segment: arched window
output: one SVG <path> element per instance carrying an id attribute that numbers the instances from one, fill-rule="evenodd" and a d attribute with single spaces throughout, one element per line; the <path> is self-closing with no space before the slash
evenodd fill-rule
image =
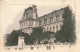
<path id="1" fill-rule="evenodd" d="M 53 26 L 53 32 L 55 32 L 55 26 Z"/>
<path id="2" fill-rule="evenodd" d="M 58 16 L 60 15 L 56 15 L 56 21 L 58 21 L 60 17 Z"/>
<path id="3" fill-rule="evenodd" d="M 50 24 L 51 22 L 51 17 L 49 22 Z"/>
<path id="4" fill-rule="evenodd" d="M 45 21 L 47 25 L 47 18 Z"/>
<path id="5" fill-rule="evenodd" d="M 51 28 L 50 26 L 50 30 L 51 32 Z"/>
<path id="6" fill-rule="evenodd" d="M 53 22 L 53 18 L 52 17 L 51 22 Z"/>
<path id="7" fill-rule="evenodd" d="M 47 19 L 44 19 L 44 24 L 47 24 Z"/>

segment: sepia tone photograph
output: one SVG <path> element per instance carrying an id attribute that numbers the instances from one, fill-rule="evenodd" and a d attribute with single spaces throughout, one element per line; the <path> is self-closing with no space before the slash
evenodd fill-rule
<path id="1" fill-rule="evenodd" d="M 80 22 L 79 17 L 80 16 L 79 12 L 80 6 L 79 8 L 80 1 L 78 0 L 13 0 L 15 1 L 11 0 L 0 0 L 0 12 L 1 10 L 0 15 L 0 43 L 1 41 L 0 47 L 0 51 L 2 52 L 6 52 L 4 51 L 9 52 L 80 52 L 79 47 L 80 49 L 80 43 L 79 26 L 80 26 L 79 23 Z"/>

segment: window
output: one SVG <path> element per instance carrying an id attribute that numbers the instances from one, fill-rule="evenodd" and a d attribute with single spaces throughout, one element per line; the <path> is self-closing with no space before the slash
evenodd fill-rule
<path id="1" fill-rule="evenodd" d="M 50 24 L 51 22 L 51 17 L 49 22 Z"/>
<path id="2" fill-rule="evenodd" d="M 51 17 L 49 20 L 49 22 L 50 24 L 53 20 Z"/>
<path id="3" fill-rule="evenodd" d="M 47 30 L 48 32 L 48 27 Z"/>
<path id="4" fill-rule="evenodd" d="M 23 28 L 23 23 L 22 26 Z"/>
<path id="5" fill-rule="evenodd" d="M 56 25 L 56 32 L 58 29 L 58 25 Z"/>
<path id="6" fill-rule="evenodd" d="M 29 21 L 29 26 L 32 26 L 33 24 L 33 22 L 31 21 Z"/>
<path id="7" fill-rule="evenodd" d="M 44 24 L 46 24 L 46 20 L 44 20 Z"/>
<path id="8" fill-rule="evenodd" d="M 53 18 L 51 18 L 51 22 L 53 22 Z"/>
<path id="9" fill-rule="evenodd" d="M 59 15 L 56 15 L 56 21 L 60 20 L 59 19 Z"/>
<path id="10" fill-rule="evenodd" d="M 40 20 L 39 25 L 42 25 L 42 22 Z"/>
<path id="11" fill-rule="evenodd" d="M 50 23 L 53 22 L 53 14 L 50 14 L 49 18 L 50 16 Z"/>
<path id="12" fill-rule="evenodd" d="M 55 32 L 55 26 L 53 26 L 53 32 Z"/>
<path id="13" fill-rule="evenodd" d="M 51 32 L 51 28 L 50 26 L 50 30 Z"/>
<path id="14" fill-rule="evenodd" d="M 46 25 L 47 23 L 47 18 L 45 21 Z"/>

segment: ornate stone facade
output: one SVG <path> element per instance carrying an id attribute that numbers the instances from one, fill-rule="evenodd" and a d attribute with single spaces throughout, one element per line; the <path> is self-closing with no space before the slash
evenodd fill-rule
<path id="1" fill-rule="evenodd" d="M 37 18 L 38 18 L 36 6 L 34 4 L 33 6 L 26 9 L 25 9 L 22 19 L 20 21 L 20 28 L 23 32 L 31 34 L 30 33 L 32 32 L 32 28 L 37 27 Z"/>
<path id="2" fill-rule="evenodd" d="M 50 31 L 55 32 L 59 30 L 60 30 L 61 26 L 63 25 L 63 21 L 64 19 L 62 17 L 63 12 L 64 14 L 64 9 L 57 10 L 43 16 L 39 17 L 38 18 L 37 9 L 35 5 L 33 5 L 33 6 L 26 9 L 25 9 L 22 19 L 20 21 L 20 28 L 23 32 L 31 34 L 30 33 L 32 32 L 32 28 L 42 26 L 40 27 L 44 27 L 44 31 Z"/>
<path id="3" fill-rule="evenodd" d="M 63 25 L 63 21 L 62 14 L 64 13 L 64 9 L 59 9 L 61 10 L 54 11 L 50 13 L 45 15 L 38 18 L 39 24 L 39 26 L 44 27 L 44 31 L 50 31 L 55 32 L 59 30 L 60 30 L 61 26 Z"/>

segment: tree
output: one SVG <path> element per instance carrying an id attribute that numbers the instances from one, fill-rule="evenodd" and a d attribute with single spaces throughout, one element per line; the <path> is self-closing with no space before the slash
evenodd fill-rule
<path id="1" fill-rule="evenodd" d="M 40 40 L 43 38 L 41 38 L 43 33 L 43 28 L 41 27 L 36 27 L 34 28 L 33 29 L 33 30 L 31 34 L 31 41 L 32 43 L 37 42 L 39 44 L 40 44 Z"/>
<path id="2" fill-rule="evenodd" d="M 24 39 L 26 45 L 32 44 L 31 43 L 31 39 L 29 34 L 22 32 L 19 30 L 14 30 L 9 34 L 8 34 L 6 38 L 7 38 L 6 46 L 11 46 L 18 45 L 18 38 L 20 35 L 21 33 L 22 35 L 22 36 L 26 37 Z"/>
<path id="3" fill-rule="evenodd" d="M 50 39 L 54 38 L 55 34 L 54 32 L 49 31 L 45 31 L 42 36 L 42 42 L 43 40 L 44 44 L 48 44 Z"/>
<path id="4" fill-rule="evenodd" d="M 6 46 L 13 46 L 18 44 L 18 36 L 20 35 L 17 31 L 13 30 L 8 36 L 7 39 Z"/>
<path id="5" fill-rule="evenodd" d="M 25 38 L 24 39 L 26 45 L 30 45 L 31 44 L 31 40 L 30 35 L 26 33 L 22 33 Z"/>
<path id="6" fill-rule="evenodd" d="M 34 28 L 33 29 L 33 30 L 30 37 L 31 37 L 31 41 L 34 45 L 34 42 L 37 42 L 37 44 L 40 44 L 42 41 L 44 44 L 48 44 L 49 39 L 55 36 L 53 35 L 56 33 L 49 31 L 44 31 L 43 33 L 43 28 L 41 27 L 36 27 Z M 45 42 L 46 42 L 47 43 L 45 43 Z"/>
<path id="7" fill-rule="evenodd" d="M 73 15 L 71 10 L 70 10 L 69 6 L 67 7 L 64 8 L 63 20 L 64 18 L 63 25 L 64 26 L 62 26 L 60 31 L 57 32 L 55 37 L 56 37 L 55 43 L 56 42 L 65 42 L 72 43 L 76 41 L 76 37 L 75 28 L 75 20 L 73 16 L 71 15 Z"/>
<path id="8" fill-rule="evenodd" d="M 49 39 L 53 37 L 54 33 L 49 31 L 47 31 L 43 32 L 43 28 L 41 27 L 36 27 L 34 28 L 33 29 L 33 30 L 30 36 L 28 33 L 25 33 L 19 30 L 13 30 L 9 35 L 8 33 L 7 39 L 6 46 L 11 46 L 18 45 L 18 37 L 20 36 L 24 36 L 25 37 L 24 40 L 26 45 L 34 44 L 36 42 L 38 44 L 42 43 L 40 42 L 44 40 L 44 44 L 46 44 L 45 41 L 46 43 L 46 39 L 48 44 Z"/>

